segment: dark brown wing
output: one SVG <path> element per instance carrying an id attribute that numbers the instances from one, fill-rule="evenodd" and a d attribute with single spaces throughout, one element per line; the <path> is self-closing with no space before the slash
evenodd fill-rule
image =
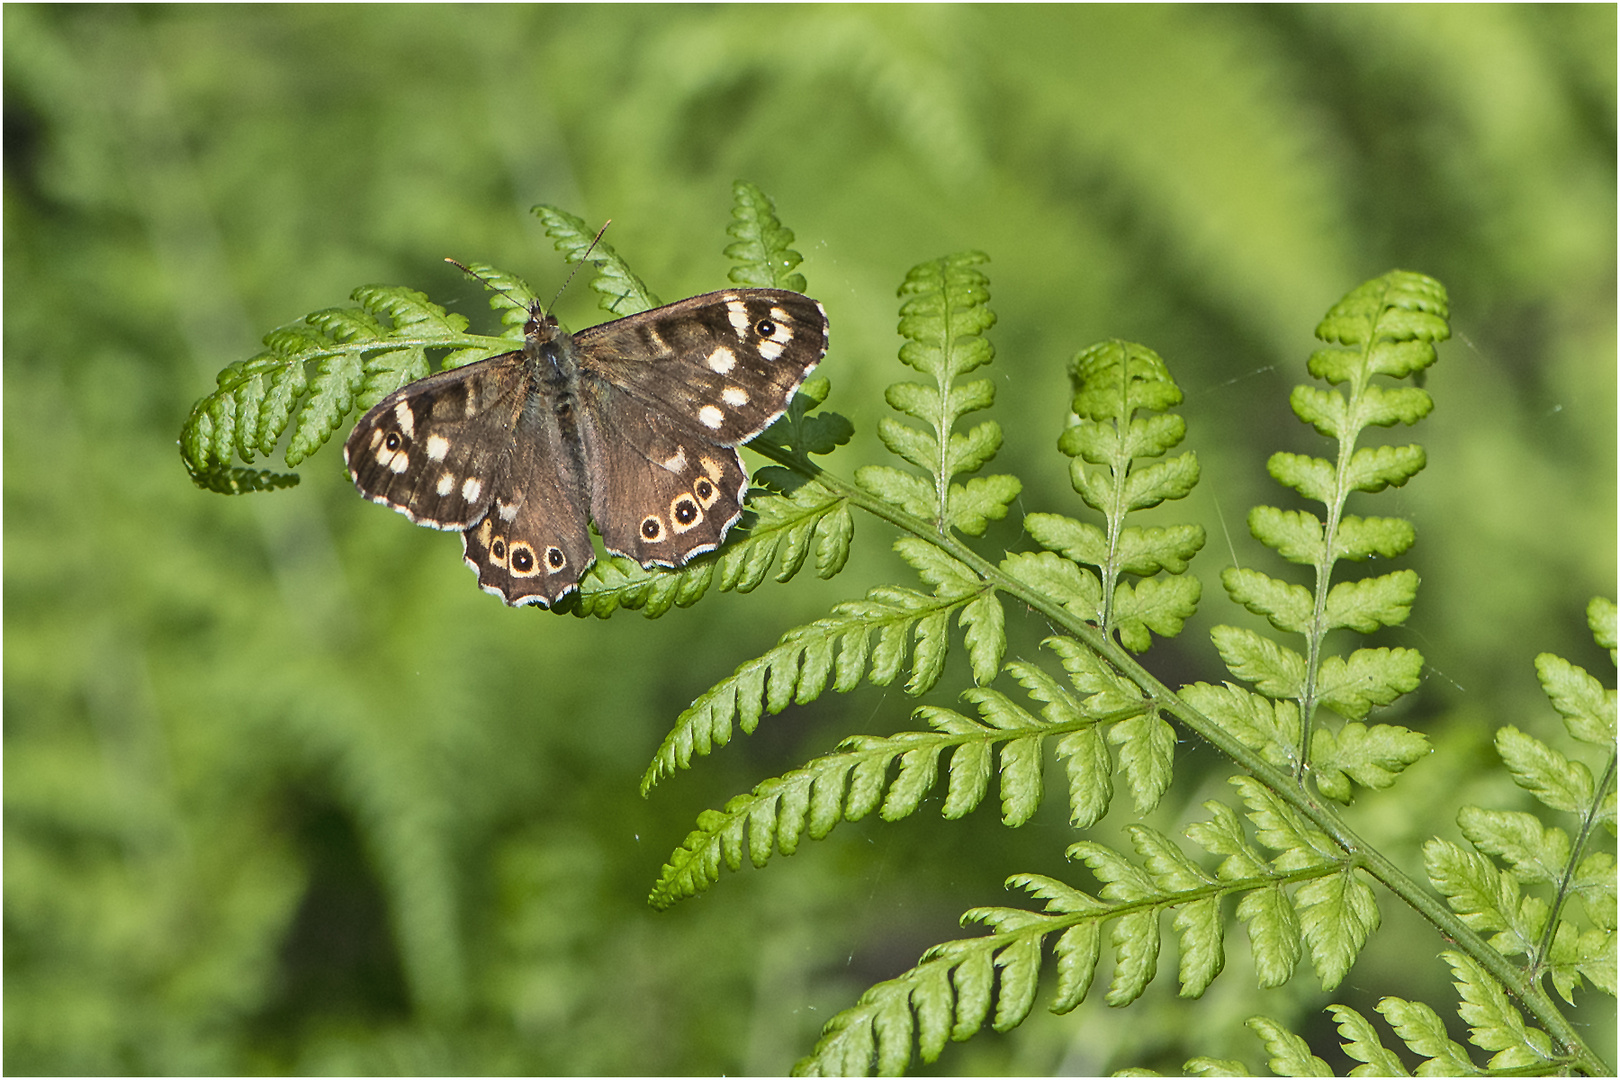
<path id="1" fill-rule="evenodd" d="M 480 587 L 513 605 L 536 604 L 549 606 L 576 588 L 581 575 L 596 559 L 587 528 L 587 497 L 578 447 L 565 436 L 549 403 L 535 398 L 519 419 L 506 472 L 494 483 L 490 508 L 480 521 L 463 532 L 464 560 L 477 571 Z"/>
<path id="2" fill-rule="evenodd" d="M 606 408 L 581 410 L 587 421 L 581 432 L 588 459 L 592 461 L 591 514 L 607 550 L 633 558 L 642 565 L 680 566 L 696 555 L 716 548 L 740 515 L 748 481 L 737 451 L 696 434 L 662 413 L 644 411 L 625 394 L 603 383 L 595 388 L 609 404 Z"/>
<path id="3" fill-rule="evenodd" d="M 706 294 L 585 330 L 573 337 L 580 356 L 581 378 L 600 377 L 648 412 L 656 413 L 721 446 L 736 446 L 758 435 L 785 410 L 793 394 L 826 352 L 828 323 L 820 303 L 799 293 L 768 289 L 738 289 Z"/>
<path id="4" fill-rule="evenodd" d="M 516 427 L 529 393 L 522 351 L 509 353 L 413 382 L 385 397 L 359 420 L 344 446 L 345 463 L 359 492 L 370 500 L 395 508 L 416 523 L 440 529 L 466 529 L 490 509 L 494 481 L 505 473 Z"/>

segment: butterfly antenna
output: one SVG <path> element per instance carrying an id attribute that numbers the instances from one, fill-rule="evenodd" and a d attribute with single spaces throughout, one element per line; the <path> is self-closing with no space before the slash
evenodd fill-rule
<path id="1" fill-rule="evenodd" d="M 580 268 L 589 258 L 592 252 L 601 240 L 607 229 L 611 224 L 611 219 L 607 219 L 604 223 L 591 242 L 586 251 L 577 262 L 567 278 L 554 297 L 553 307 L 564 292 Z"/>
<path id="2" fill-rule="evenodd" d="M 529 306 L 520 302 L 510 292 L 482 274 L 453 258 L 446 257 L 445 261 L 457 267 L 469 276 L 478 280 L 488 288 L 500 293 L 512 301 L 515 308 L 527 310 Z"/>

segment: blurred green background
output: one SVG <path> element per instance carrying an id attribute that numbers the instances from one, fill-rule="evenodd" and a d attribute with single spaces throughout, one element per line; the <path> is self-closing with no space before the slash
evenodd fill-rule
<path id="1" fill-rule="evenodd" d="M 1454 334 L 1427 383 L 1439 406 L 1413 437 L 1429 450 L 1429 470 L 1361 510 L 1412 518 L 1423 589 L 1411 622 L 1386 639 L 1424 652 L 1430 677 L 1398 714 L 1442 748 L 1391 801 L 1364 799 L 1352 814 L 1418 870 L 1415 845 L 1469 801 L 1518 805 L 1491 768 L 1490 731 L 1507 722 L 1557 739 L 1530 660 L 1549 649 L 1614 678 L 1582 623 L 1586 598 L 1615 592 L 1615 7 L 64 7 L 5 6 L 5 1069 L 12 1073 L 362 1072 L 765 1073 L 787 1070 L 832 1014 L 948 936 L 965 907 L 1006 902 L 1005 875 L 1033 869 L 1074 879 L 1061 794 L 1022 830 L 1001 829 L 992 802 L 964 821 L 862 822 L 660 916 L 645 908 L 645 890 L 700 811 L 859 732 L 909 727 L 906 695 L 874 687 L 793 709 L 640 799 L 636 779 L 680 708 L 787 628 L 902 572 L 879 523 L 857 522 L 858 551 L 844 577 L 721 595 L 654 622 L 626 612 L 605 623 L 507 609 L 475 588 L 456 542 L 356 498 L 330 444 L 291 491 L 228 499 L 193 489 L 175 451 L 180 422 L 222 365 L 257 353 L 260 336 L 371 283 L 407 284 L 492 326 L 481 290 L 440 261 L 447 255 L 513 269 L 549 297 L 566 273 L 527 208 L 544 201 L 612 225 L 611 241 L 665 301 L 723 286 L 731 180 L 748 177 L 773 195 L 832 323 L 830 405 L 856 422 L 856 441 L 828 461 L 843 476 L 879 457 L 880 388 L 897 377 L 894 290 L 911 264 L 970 247 L 991 254 L 1003 470 L 1025 478 L 1019 511 L 1081 512 L 1053 446 L 1065 414 L 1065 359 L 1113 335 L 1156 347 L 1176 372 L 1205 482 L 1168 516 L 1208 526 L 1201 619 L 1148 661 L 1169 682 L 1220 678 L 1208 626 L 1235 618 L 1215 575 L 1234 560 L 1276 569 L 1242 524 L 1250 504 L 1286 499 L 1263 472 L 1268 452 L 1322 447 L 1286 410 L 1321 314 L 1350 287 L 1393 266 L 1432 273 L 1451 289 Z M 985 1032 L 938 1063 L 949 1072 L 1091 1072 L 1209 1053 L 1264 1060 L 1240 1021 L 1258 1010 L 1324 1031 L 1311 974 L 1257 1002 L 1238 935 L 1227 972 L 1203 1002 L 1178 1002 L 1168 967 L 1138 1006 L 1034 1018 L 1009 1038 Z M 1387 923 L 1345 990 L 1452 1000 L 1435 939 L 1384 903 Z M 1166 828 L 1224 789 L 1224 770 L 1201 745 L 1186 742 Z M 1613 1003 L 1598 1000 L 1577 1017 L 1612 1056 Z M 558 310 L 576 328 L 605 318 L 577 282 Z M 1013 652 L 1032 657 L 1044 627 L 1010 611 Z M 991 531 L 984 550 L 1022 543 L 1013 520 Z M 929 699 L 948 704 L 962 684 L 954 672 Z"/>

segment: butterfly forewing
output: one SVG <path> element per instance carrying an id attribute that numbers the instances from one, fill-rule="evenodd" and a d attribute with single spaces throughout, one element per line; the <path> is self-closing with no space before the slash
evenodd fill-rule
<path id="1" fill-rule="evenodd" d="M 522 352 L 513 352 L 413 382 L 381 399 L 357 424 L 344 446 L 345 462 L 358 489 L 365 497 L 400 511 L 419 524 L 441 529 L 465 529 L 483 516 L 490 506 L 494 481 L 504 473 L 513 447 L 513 432 L 529 394 Z"/>
<path id="2" fill-rule="evenodd" d="M 706 294 L 582 331 L 575 337 L 582 354 L 582 373 L 600 375 L 646 408 L 691 428 L 696 434 L 721 445 L 735 446 L 756 436 L 785 410 L 795 391 L 824 354 L 827 343 L 827 320 L 819 303 L 798 293 L 769 289 L 738 289 Z"/>

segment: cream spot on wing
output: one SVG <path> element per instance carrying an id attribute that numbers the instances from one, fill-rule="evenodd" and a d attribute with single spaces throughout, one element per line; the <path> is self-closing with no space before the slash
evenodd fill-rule
<path id="1" fill-rule="evenodd" d="M 773 330 L 769 338 L 761 341 L 759 347 L 761 355 L 769 361 L 774 361 L 780 357 L 785 350 L 785 346 L 792 341 L 794 336 L 792 318 L 788 313 L 779 307 L 772 307 L 771 312 L 771 319 L 773 323 Z"/>
<path id="2" fill-rule="evenodd" d="M 519 505 L 515 502 L 510 503 L 497 501 L 496 507 L 497 513 L 501 520 L 509 523 L 515 519 Z"/>
<path id="3" fill-rule="evenodd" d="M 685 471 L 687 464 L 687 458 L 684 448 L 677 450 L 675 454 L 661 463 L 666 470 L 679 473 Z"/>
<path id="4" fill-rule="evenodd" d="M 465 502 L 471 504 L 476 503 L 481 492 L 481 483 L 476 477 L 469 477 L 462 486 L 462 496 Z"/>
<path id="5" fill-rule="evenodd" d="M 400 401 L 395 406 L 393 411 L 402 431 L 407 438 L 414 438 L 414 414 L 409 405 L 406 401 Z"/>
<path id="6" fill-rule="evenodd" d="M 437 434 L 429 436 L 426 442 L 426 450 L 429 459 L 433 461 L 443 461 L 447 455 L 450 445 L 448 440 Z"/>
<path id="7" fill-rule="evenodd" d="M 698 411 L 698 418 L 701 423 L 712 429 L 718 429 L 724 421 L 724 414 L 716 407 L 712 405 L 705 405 Z"/>
<path id="8" fill-rule="evenodd" d="M 455 484 L 455 476 L 448 471 L 441 474 L 436 485 L 436 492 L 441 497 L 448 496 L 454 490 Z"/>
<path id="9" fill-rule="evenodd" d="M 714 459 L 709 457 L 703 457 L 700 463 L 704 472 L 713 481 L 718 482 L 723 474 L 723 469 L 720 463 Z"/>
<path id="10" fill-rule="evenodd" d="M 745 340 L 747 333 L 750 328 L 750 321 L 745 304 L 741 300 L 731 299 L 726 304 L 729 320 L 740 340 Z"/>
<path id="11" fill-rule="evenodd" d="M 390 459 L 385 462 L 381 461 L 382 455 L 379 455 L 380 463 L 386 464 L 389 469 L 396 474 L 402 474 L 409 466 L 409 456 L 402 452 L 396 452 Z"/>
<path id="12" fill-rule="evenodd" d="M 727 374 L 735 367 L 736 358 L 731 349 L 722 346 L 715 349 L 707 358 L 706 362 L 708 367 L 717 374 Z"/>
<path id="13" fill-rule="evenodd" d="M 725 403 L 733 407 L 740 407 L 749 403 L 749 396 L 745 390 L 737 386 L 728 386 L 723 389 L 721 396 Z"/>

